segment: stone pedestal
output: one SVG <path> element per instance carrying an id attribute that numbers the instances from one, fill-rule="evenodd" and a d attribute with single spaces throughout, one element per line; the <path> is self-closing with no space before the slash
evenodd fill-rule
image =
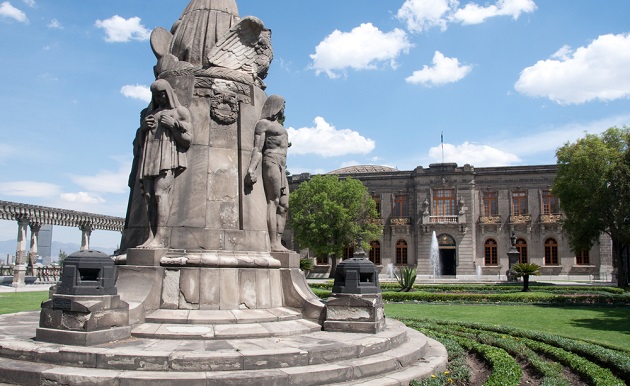
<path id="1" fill-rule="evenodd" d="M 15 265 L 13 269 L 13 276 L 12 287 L 17 288 L 24 287 L 25 285 L 25 280 L 27 268 L 28 267 L 24 264 L 18 264 L 20 265 Z"/>
<path id="2" fill-rule="evenodd" d="M 385 319 L 383 303 L 381 294 L 369 295 L 345 294 L 334 294 L 326 303 L 326 320 L 324 323 L 324 330 L 334 332 L 365 333 L 370 333 L 375 334 L 383 330 L 385 326 Z"/>
<path id="3" fill-rule="evenodd" d="M 55 295 L 51 299 L 43 303 L 40 315 L 40 326 L 36 331 L 36 340 L 46 342 L 80 346 L 90 346 L 114 341 L 130 337 L 131 329 L 129 325 L 129 305 L 121 300 L 119 295 L 92 296 Z"/>

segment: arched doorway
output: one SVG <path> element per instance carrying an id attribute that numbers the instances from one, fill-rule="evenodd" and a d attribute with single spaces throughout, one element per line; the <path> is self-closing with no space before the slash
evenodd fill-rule
<path id="1" fill-rule="evenodd" d="M 438 241 L 440 252 L 440 258 L 441 276 L 456 276 L 457 272 L 456 247 L 456 243 L 455 239 L 451 236 L 447 234 L 442 234 L 438 237 Z"/>

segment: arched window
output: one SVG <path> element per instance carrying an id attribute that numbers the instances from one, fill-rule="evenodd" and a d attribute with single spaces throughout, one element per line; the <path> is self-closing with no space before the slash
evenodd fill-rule
<path id="1" fill-rule="evenodd" d="M 486 240 L 484 249 L 485 251 L 485 266 L 494 266 L 498 265 L 498 255 L 497 242 L 493 239 Z"/>
<path id="2" fill-rule="evenodd" d="M 544 247 L 545 259 L 545 265 L 559 265 L 558 256 L 558 244 L 556 240 L 552 238 L 550 238 L 545 241 Z"/>
<path id="3" fill-rule="evenodd" d="M 576 264 L 579 265 L 590 265 L 590 254 L 588 250 L 581 250 L 583 251 L 578 251 L 576 254 Z"/>
<path id="4" fill-rule="evenodd" d="M 380 243 L 377 241 L 372 241 L 370 244 L 371 248 L 369 254 L 369 260 L 376 265 L 380 265 L 381 263 Z"/>
<path id="5" fill-rule="evenodd" d="M 407 265 L 408 263 L 408 246 L 406 241 L 404 240 L 399 240 L 396 244 L 396 265 Z"/>
<path id="6" fill-rule="evenodd" d="M 527 263 L 528 261 L 527 242 L 523 239 L 519 238 L 516 242 L 515 247 L 519 252 L 519 263 Z"/>

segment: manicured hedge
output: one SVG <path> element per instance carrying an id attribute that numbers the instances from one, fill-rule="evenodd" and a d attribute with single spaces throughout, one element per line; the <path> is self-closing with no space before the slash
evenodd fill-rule
<path id="1" fill-rule="evenodd" d="M 599 295 L 564 295 L 534 292 L 516 292 L 491 294 L 469 293 L 439 293 L 417 292 L 387 292 L 382 292 L 383 300 L 391 302 L 437 302 L 482 303 L 517 303 L 559 305 L 590 304 L 621 305 L 630 305 L 630 296 L 624 295 L 613 295 L 609 294 Z M 321 298 L 328 298 L 332 291 L 312 287 L 315 294 Z"/>
<path id="2" fill-rule="evenodd" d="M 422 326 L 446 335 L 458 335 L 469 339 L 473 337 L 480 342 L 500 347 L 513 354 L 505 343 L 504 339 L 515 340 L 536 352 L 571 367 L 574 371 L 597 385 L 623 385 L 625 380 L 630 385 L 630 353 L 610 349 L 591 343 L 566 338 L 551 334 L 515 328 L 483 324 L 434 320 L 403 319 L 403 321 L 411 327 Z M 544 371 L 540 371 L 543 376 L 552 375 Z"/>

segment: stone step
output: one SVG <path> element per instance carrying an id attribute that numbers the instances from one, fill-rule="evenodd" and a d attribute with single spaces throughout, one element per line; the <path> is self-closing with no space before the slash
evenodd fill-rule
<path id="1" fill-rule="evenodd" d="M 322 326 L 304 319 L 293 320 L 255 323 L 241 324 L 198 324 L 144 323 L 133 328 L 131 332 L 132 336 L 137 338 L 156 339 L 184 340 L 189 339 L 199 339 L 204 340 L 266 338 L 270 337 L 300 335 L 320 331 Z"/>
<path id="2" fill-rule="evenodd" d="M 267 368 L 263 362 L 273 360 L 274 356 L 260 357 L 258 362 L 253 364 L 257 369 L 234 371 L 151 371 L 150 366 L 144 371 L 125 370 L 124 362 L 115 369 L 97 369 L 34 363 L 5 358 L 0 363 L 0 382 L 28 385 L 53 384 L 130 385 L 176 384 L 197 385 L 313 385 L 342 384 L 355 385 L 360 384 L 401 385 L 413 379 L 420 379 L 438 371 L 443 371 L 447 360 L 446 352 L 441 345 L 412 330 L 408 330 L 409 340 L 395 348 L 364 357 L 312 365 L 284 364 L 290 367 Z"/>
<path id="3" fill-rule="evenodd" d="M 173 324 L 244 324 L 270 322 L 294 320 L 300 319 L 302 316 L 299 311 L 285 307 L 254 310 L 173 310 L 160 309 L 155 311 L 146 317 L 145 322 L 150 323 Z"/>

